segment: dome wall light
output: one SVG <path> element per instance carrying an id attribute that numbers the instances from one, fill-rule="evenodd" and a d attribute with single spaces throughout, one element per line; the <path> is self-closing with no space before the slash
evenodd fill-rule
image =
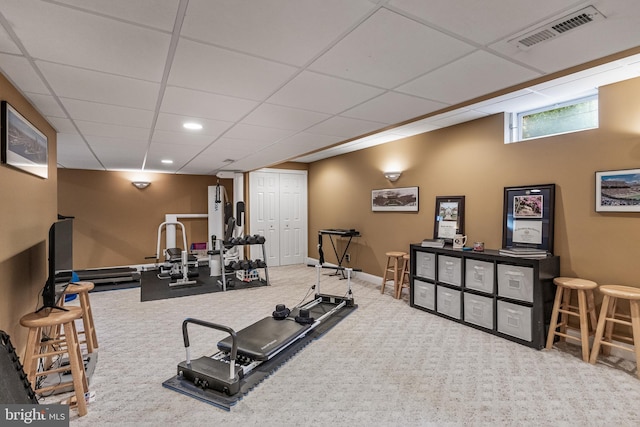
<path id="1" fill-rule="evenodd" d="M 143 189 L 147 188 L 150 184 L 150 182 L 146 181 L 133 181 L 132 184 L 133 185 L 137 188 L 139 189 Z"/>
<path id="2" fill-rule="evenodd" d="M 384 177 L 390 181 L 390 182 L 394 182 L 398 180 L 401 175 L 401 172 L 384 172 Z"/>

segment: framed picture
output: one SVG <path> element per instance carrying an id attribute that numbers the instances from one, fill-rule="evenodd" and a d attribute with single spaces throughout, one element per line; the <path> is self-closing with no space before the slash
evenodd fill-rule
<path id="1" fill-rule="evenodd" d="M 43 178 L 48 178 L 48 142 L 47 137 L 34 126 L 6 101 L 2 101 L 1 106 L 1 124 L 2 128 L 1 145 L 1 157 L 2 163 L 6 164 L 33 174 Z"/>
<path id="2" fill-rule="evenodd" d="M 418 187 L 404 187 L 406 188 L 384 189 L 372 190 L 372 211 L 418 211 Z"/>
<path id="3" fill-rule="evenodd" d="M 555 183 L 554 184 L 540 185 L 504 188 L 503 241 L 503 248 L 531 248 L 544 250 L 553 254 L 554 227 Z"/>
<path id="4" fill-rule="evenodd" d="M 464 234 L 464 208 L 465 196 L 437 196 L 435 206 L 434 239 L 443 239 L 448 243 L 452 243 L 455 234 Z"/>
<path id="5" fill-rule="evenodd" d="M 640 212 L 640 169 L 630 169 L 628 170 L 623 170 L 596 172 L 596 211 L 601 212 L 611 211 L 612 212 Z"/>

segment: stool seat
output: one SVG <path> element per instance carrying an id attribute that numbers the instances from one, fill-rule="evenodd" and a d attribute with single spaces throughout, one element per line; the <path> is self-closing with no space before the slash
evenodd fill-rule
<path id="1" fill-rule="evenodd" d="M 81 292 L 88 292 L 94 289 L 95 286 L 93 282 L 80 281 L 82 282 L 76 282 L 70 283 L 67 287 L 64 292 L 65 295 L 70 295 L 77 294 Z"/>
<path id="2" fill-rule="evenodd" d="M 53 308 L 49 308 L 25 315 L 20 320 L 20 324 L 25 327 L 32 328 L 37 328 L 64 324 L 81 318 L 82 316 L 82 312 L 81 308 L 72 306 L 73 307 L 65 307 L 65 310 Z"/>
<path id="3" fill-rule="evenodd" d="M 588 280 L 579 278 L 565 277 L 558 277 L 553 279 L 554 284 L 568 288 L 578 290 L 592 290 L 598 287 L 598 283 Z"/>
<path id="4" fill-rule="evenodd" d="M 606 295 L 617 298 L 621 298 L 629 300 L 640 300 L 640 288 L 636 288 L 628 286 L 618 285 L 604 285 L 599 288 L 599 292 Z"/>
<path id="5" fill-rule="evenodd" d="M 589 336 L 595 332 L 597 320 L 593 290 L 599 287 L 597 283 L 589 280 L 571 277 L 555 277 L 552 282 L 557 286 L 550 322 L 546 345 L 545 349 L 551 349 L 557 336 L 561 342 L 567 339 L 580 341 L 582 350 L 582 358 L 584 362 L 589 362 Z M 579 318 L 579 323 L 577 328 L 569 324 L 569 316 L 574 316 Z M 567 328 L 577 329 L 580 333 L 580 338 L 567 334 Z M 571 292 L 577 293 L 577 307 L 571 304 Z"/>
<path id="6" fill-rule="evenodd" d="M 403 256 L 407 255 L 407 252 L 399 251 L 389 251 L 385 253 L 387 259 L 385 269 L 382 280 L 381 291 L 383 295 L 387 281 L 393 280 L 394 286 L 394 290 L 393 294 L 394 298 L 399 298 L 399 292 L 401 288 L 401 281 L 402 277 L 401 266 L 401 261 Z M 391 278 L 389 278 L 389 274 L 393 274 Z"/>

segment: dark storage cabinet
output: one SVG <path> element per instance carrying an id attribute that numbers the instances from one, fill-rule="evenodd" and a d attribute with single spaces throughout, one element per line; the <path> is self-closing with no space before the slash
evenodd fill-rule
<path id="1" fill-rule="evenodd" d="M 540 259 L 517 258 L 500 255 L 498 250 L 487 250 L 483 252 L 472 252 L 449 248 L 428 248 L 416 244 L 410 246 L 411 261 L 410 282 L 410 306 L 429 312 L 537 349 L 544 348 L 555 292 L 553 279 L 559 275 L 559 257 L 553 256 Z"/>

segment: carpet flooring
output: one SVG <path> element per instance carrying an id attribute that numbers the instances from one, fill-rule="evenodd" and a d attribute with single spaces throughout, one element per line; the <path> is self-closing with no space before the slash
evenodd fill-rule
<path id="1" fill-rule="evenodd" d="M 174 374 L 178 363 L 186 358 L 181 335 L 181 322 L 188 316 L 241 329 L 270 314 L 276 304 L 297 305 L 315 282 L 315 269 L 299 266 L 269 268 L 271 286 L 144 302 L 140 302 L 140 288 L 90 294 L 99 342 L 99 360 L 89 388 L 96 393 L 96 400 L 88 405 L 88 415 L 79 418 L 75 410 L 71 410 L 71 426 L 200 426 L 211 425 L 238 426 L 546 426 L 640 426 L 640 381 L 635 375 L 635 362 L 623 369 L 601 363 L 593 365 L 584 362 L 572 351 L 560 348 L 538 351 L 409 306 L 406 291 L 398 301 L 391 296 L 392 286 L 380 294 L 380 285 L 354 278 L 353 293 L 359 308 L 320 339 L 302 349 L 228 412 L 162 387 L 162 382 Z M 217 342 L 226 334 L 202 328 L 190 330 L 192 358 L 214 353 Z M 322 275 L 321 292 L 342 295 L 347 281 Z"/>

